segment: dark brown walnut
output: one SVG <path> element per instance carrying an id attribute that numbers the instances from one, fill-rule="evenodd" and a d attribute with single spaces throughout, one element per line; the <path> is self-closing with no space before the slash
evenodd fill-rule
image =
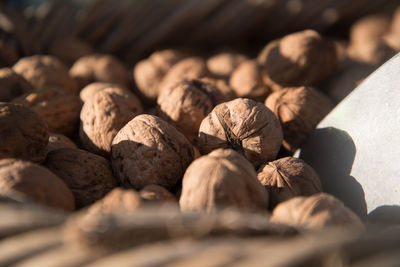
<path id="1" fill-rule="evenodd" d="M 110 87 L 102 90 L 96 93 L 88 100 L 83 105 L 80 115 L 80 127 L 79 134 L 82 146 L 87 150 L 104 156 L 108 156 L 111 150 L 111 144 L 114 137 L 123 126 L 136 116 L 142 113 L 143 109 L 141 104 L 137 97 L 132 93 L 126 90 L 115 87 Z"/>
<path id="2" fill-rule="evenodd" d="M 65 148 L 52 151 L 48 154 L 44 165 L 61 178 L 71 190 L 75 197 L 76 207 L 79 208 L 89 205 L 105 196 L 110 191 L 117 186 L 117 182 L 113 175 L 109 161 L 102 157 L 84 150 L 68 148 Z"/>
<path id="3" fill-rule="evenodd" d="M 362 18 L 353 24 L 350 30 L 350 45 L 348 49 L 348 53 L 350 57 L 359 61 L 371 64 L 380 64 L 392 57 L 395 53 L 394 49 L 387 44 L 383 39 L 384 36 L 390 32 L 390 18 L 385 15 L 370 15 Z"/>
<path id="4" fill-rule="evenodd" d="M 80 92 L 80 99 L 84 102 L 85 102 L 91 98 L 98 92 L 103 90 L 107 88 L 119 88 L 125 90 L 129 90 L 123 86 L 116 84 L 109 83 L 103 82 L 93 82 L 84 87 Z"/>
<path id="5" fill-rule="evenodd" d="M 47 87 L 51 87 L 62 88 L 70 92 L 70 93 L 77 94 L 79 90 L 79 88 L 76 82 L 68 73 L 68 69 L 56 57 L 45 55 L 36 55 L 34 56 L 26 57 L 22 58 L 12 67 L 14 71 L 22 76 L 36 89 L 41 89 Z"/>
<path id="6" fill-rule="evenodd" d="M 53 133 L 49 133 L 49 139 L 48 143 L 46 147 L 46 154 L 50 152 L 51 151 L 63 148 L 72 148 L 76 149 L 78 148 L 76 144 L 69 138 L 66 136 L 59 134 Z"/>
<path id="7" fill-rule="evenodd" d="M 176 127 L 193 143 L 196 141 L 199 128 L 202 121 L 212 110 L 215 105 L 215 99 L 214 95 L 219 90 L 211 84 L 197 80 L 187 80 L 185 79 L 165 87 L 161 90 L 157 102 L 160 109 L 162 118 Z"/>
<path id="8" fill-rule="evenodd" d="M 239 65 L 233 72 L 231 76 L 229 81 L 230 85 L 235 92 L 238 97 L 243 97 L 250 98 L 257 101 L 263 101 L 267 97 L 271 90 L 263 81 L 263 70 L 259 65 L 256 60 L 247 60 Z"/>
<path id="9" fill-rule="evenodd" d="M 201 58 L 197 57 L 190 57 L 184 59 L 180 61 L 170 68 L 170 69 L 166 74 L 159 85 L 159 91 L 166 87 L 179 81 L 185 79 L 196 79 L 204 77 L 210 74 L 207 69 L 205 61 Z"/>
<path id="10" fill-rule="evenodd" d="M 215 104 L 221 104 L 221 103 L 230 101 L 236 98 L 237 98 L 237 96 L 235 92 L 228 84 L 225 80 L 221 79 L 217 79 L 207 77 L 199 79 L 199 80 L 212 85 L 218 90 L 212 92 L 213 95 L 215 100 Z"/>
<path id="11" fill-rule="evenodd" d="M 257 179 L 253 166 L 243 156 L 231 149 L 218 149 L 205 156 L 195 160 L 188 168 L 185 173 L 182 184 L 182 193 L 179 202 L 182 211 L 196 211 L 213 212 L 220 209 L 233 208 L 249 211 L 265 210 L 268 206 L 268 194 Z"/>
<path id="12" fill-rule="evenodd" d="M 285 88 L 272 94 L 265 100 L 265 104 L 269 109 L 273 111 L 280 121 L 282 126 L 284 138 L 283 144 L 286 149 L 293 152 L 303 144 L 319 122 L 325 117 L 333 107 L 331 101 L 322 93 L 311 87 L 303 87 Z"/>
<path id="13" fill-rule="evenodd" d="M 291 86 L 314 85 L 323 80 L 333 73 L 337 64 L 337 57 L 334 43 L 323 39 L 315 30 L 305 30 L 299 32 L 293 33 L 286 36 L 281 39 L 270 42 L 260 53 L 258 57 L 258 61 L 272 81 L 286 87 Z"/>
<path id="14" fill-rule="evenodd" d="M 286 157 L 265 164 L 260 167 L 257 173 L 257 178 L 269 193 L 269 206 L 271 210 L 278 204 L 294 197 L 299 196 L 309 196 L 321 192 L 322 188 L 320 180 L 314 169 L 301 159 L 290 157 Z"/>
<path id="15" fill-rule="evenodd" d="M 33 86 L 28 82 L 20 75 L 16 73 L 10 68 L 0 68 L 0 102 L 8 102 L 17 97 L 25 93 L 29 92 L 33 90 Z"/>
<path id="16" fill-rule="evenodd" d="M 80 111 L 82 106 L 82 103 L 78 96 L 69 92 L 64 89 L 53 87 L 47 87 L 23 95 L 13 100 L 13 103 L 21 104 L 30 108 L 40 116 L 46 123 L 49 131 L 62 134 L 69 135 L 73 134 L 76 130 L 78 125 Z"/>
<path id="17" fill-rule="evenodd" d="M 143 188 L 139 193 L 141 198 L 146 201 L 157 202 L 177 202 L 177 200 L 173 194 L 162 186 L 156 185 L 152 184 L 154 185 L 148 185 Z"/>
<path id="18" fill-rule="evenodd" d="M 84 87 L 90 83 L 95 82 L 102 82 L 113 83 L 118 84 L 125 87 L 129 87 L 130 77 L 129 72 L 126 66 L 119 60 L 112 55 L 104 54 L 92 54 L 79 58 L 71 67 L 69 72 L 72 77 L 78 81 L 80 88 Z"/>
<path id="19" fill-rule="evenodd" d="M 262 103 L 256 102 L 250 99 L 240 98 L 218 105 L 213 110 L 202 122 L 199 130 L 198 147 L 201 154 L 206 154 L 217 148 L 232 148 L 246 157 L 256 168 L 264 163 L 275 159 L 281 145 L 283 136 L 280 124 L 274 113 L 263 105 Z"/>
<path id="20" fill-rule="evenodd" d="M 62 180 L 46 168 L 29 162 L 15 159 L 4 159 L 0 161 L 0 195 L 7 195 L 20 194 L 33 201 L 51 207 L 71 211 L 75 209 L 75 201 L 72 193 Z"/>
<path id="21" fill-rule="evenodd" d="M 45 148 L 48 142 L 48 137 L 49 137 L 46 124 L 35 112 L 25 106 L 0 102 L 0 159 L 7 158 L 18 158 L 35 162 L 42 162 L 45 158 Z"/>
<path id="22" fill-rule="evenodd" d="M 93 215 L 99 213 L 106 214 L 122 212 L 133 211 L 137 210 L 142 204 L 142 200 L 139 194 L 136 190 L 132 189 L 126 189 L 118 187 L 115 188 L 102 198 L 94 203 L 88 208 L 87 213 Z"/>
<path id="23" fill-rule="evenodd" d="M 317 229 L 333 226 L 351 226 L 356 228 L 363 229 L 363 225 L 359 217 L 343 204 L 343 202 L 331 195 L 324 193 L 321 193 L 306 197 L 301 196 L 290 199 L 277 205 L 274 210 L 270 220 L 275 223 L 280 223 L 298 227 Z"/>
<path id="24" fill-rule="evenodd" d="M 51 45 L 49 49 L 50 54 L 54 55 L 67 65 L 70 66 L 77 60 L 82 57 L 88 55 L 93 54 L 94 52 L 93 48 L 86 42 L 75 37 L 70 36 L 70 37 L 61 38 L 54 41 Z"/>
<path id="25" fill-rule="evenodd" d="M 133 75 L 138 89 L 141 94 L 147 101 L 151 102 L 155 102 L 159 94 L 159 85 L 165 75 L 171 67 L 183 58 L 183 55 L 179 51 L 171 49 L 167 49 L 154 52 L 148 58 L 138 62 L 135 66 L 133 70 Z"/>
<path id="26" fill-rule="evenodd" d="M 222 79 L 228 80 L 230 76 L 236 67 L 248 59 L 245 55 L 238 53 L 222 52 L 211 57 L 206 61 L 207 67 L 213 76 Z"/>
<path id="27" fill-rule="evenodd" d="M 151 115 L 143 114 L 136 117 L 127 124 L 121 129 L 113 140 L 111 157 L 114 173 L 122 186 L 139 190 L 147 185 L 152 184 L 160 185 L 168 189 L 172 189 L 178 185 L 187 167 L 193 160 L 194 155 L 193 148 L 189 141 L 181 133 L 168 123 L 157 117 Z"/>

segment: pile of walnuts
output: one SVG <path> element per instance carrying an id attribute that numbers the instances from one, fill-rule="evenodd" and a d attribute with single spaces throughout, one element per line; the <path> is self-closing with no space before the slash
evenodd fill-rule
<path id="1" fill-rule="evenodd" d="M 294 152 L 302 146 L 315 127 L 360 79 L 400 48 L 394 41 L 400 39 L 400 31 L 385 18 L 374 16 L 359 20 L 352 28 L 350 42 L 327 39 L 314 30 L 299 31 L 271 41 L 261 50 L 256 58 L 238 52 L 224 51 L 208 55 L 184 52 L 177 49 L 157 50 L 146 58 L 129 67 L 112 55 L 98 54 L 84 55 L 71 66 L 52 55 L 35 55 L 19 59 L 14 65 L 0 69 L 0 116 L 0 195 L 24 202 L 34 202 L 68 212 L 79 210 L 88 214 L 106 214 L 124 211 L 134 211 L 150 205 L 173 205 L 180 208 L 182 212 L 217 212 L 228 208 L 248 212 L 271 212 L 271 221 L 295 226 L 313 228 L 347 224 L 362 228 L 362 221 L 338 199 L 325 193 L 318 175 L 307 163 L 293 156 Z M 352 80 L 347 73 L 364 71 Z"/>

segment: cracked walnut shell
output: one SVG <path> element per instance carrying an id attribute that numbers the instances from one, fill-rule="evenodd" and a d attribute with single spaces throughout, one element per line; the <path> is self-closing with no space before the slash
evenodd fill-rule
<path id="1" fill-rule="evenodd" d="M 182 193 L 179 202 L 182 211 L 199 211 L 212 212 L 226 208 L 234 208 L 249 211 L 263 210 L 267 209 L 268 201 L 268 194 L 257 179 L 253 166 L 243 156 L 231 149 L 218 149 L 205 156 L 196 159 L 188 168 L 185 173 L 182 184 Z"/>
<path id="2" fill-rule="evenodd" d="M 274 160 L 280 148 L 283 136 L 281 127 L 279 122 L 275 115 L 266 107 L 261 103 L 249 99 L 239 98 L 216 106 L 213 110 L 202 122 L 199 129 L 198 146 L 200 153 L 204 155 L 218 148 L 232 148 L 246 157 L 256 168 L 267 161 Z"/>
<path id="3" fill-rule="evenodd" d="M 106 156 L 110 153 L 112 140 L 121 128 L 132 119 L 143 112 L 142 106 L 138 98 L 132 92 L 115 87 L 104 89 L 98 92 L 85 102 L 80 113 L 80 126 L 79 135 L 83 148 L 94 153 Z"/>
<path id="4" fill-rule="evenodd" d="M 270 197 L 269 200 L 271 210 L 278 204 L 296 196 L 307 196 L 321 192 L 322 188 L 320 180 L 317 174 L 312 167 L 302 160 L 294 157 L 286 157 L 268 163 L 260 167 L 257 173 L 257 177 L 258 179 L 268 192 Z"/>
<path id="5" fill-rule="evenodd" d="M 179 183 L 187 167 L 193 159 L 194 155 L 193 148 L 189 141 L 181 133 L 168 123 L 157 117 L 151 115 L 143 114 L 137 116 L 122 128 L 115 137 L 112 144 L 111 157 L 114 173 L 122 186 L 139 190 L 147 185 L 152 184 L 160 185 L 168 189 L 174 189 Z"/>
<path id="6" fill-rule="evenodd" d="M 305 30 L 287 35 L 281 39 L 270 42 L 261 52 L 258 57 L 259 64 L 264 68 L 270 80 L 278 84 L 286 87 L 291 86 L 314 85 L 331 75 L 335 69 L 338 61 L 334 43 L 323 39 L 320 34 L 313 30 Z"/>
<path id="7" fill-rule="evenodd" d="M 293 152 L 303 144 L 319 122 L 325 117 L 333 107 L 333 105 L 330 100 L 322 93 L 311 87 L 303 87 L 287 88 L 273 93 L 265 100 L 265 104 L 269 109 L 273 111 L 280 121 L 282 126 L 284 138 L 283 146 L 289 151 Z"/>
<path id="8" fill-rule="evenodd" d="M 0 102 L 0 159 L 7 158 L 17 158 L 40 163 L 45 159 L 45 148 L 48 142 L 48 137 L 49 137 L 46 124 L 36 113 L 27 107 L 20 105 Z"/>
<path id="9" fill-rule="evenodd" d="M 61 178 L 71 190 L 75 197 L 77 209 L 89 205 L 105 196 L 110 191 L 117 186 L 117 182 L 113 175 L 109 161 L 102 157 L 84 150 L 68 148 L 64 148 L 49 152 L 44 165 Z"/>
<path id="10" fill-rule="evenodd" d="M 11 195 L 16 194 L 21 194 L 25 197 L 35 202 L 51 207 L 68 211 L 74 210 L 75 206 L 74 198 L 72 193 L 62 180 L 46 168 L 29 162 L 15 159 L 4 159 L 0 161 L 0 194 Z"/>
<path id="11" fill-rule="evenodd" d="M 20 59 L 16 62 L 12 68 L 14 71 L 22 76 L 31 84 L 38 90 L 47 87 L 51 87 L 62 88 L 71 93 L 77 94 L 79 90 L 78 85 L 74 79 L 69 75 L 68 70 L 61 61 L 56 58 L 56 57 L 44 55 L 33 55 L 35 56 L 25 57 Z"/>
<path id="12" fill-rule="evenodd" d="M 364 228 L 362 223 L 358 216 L 343 204 L 343 202 L 331 195 L 324 193 L 321 193 L 306 197 L 302 196 L 296 197 L 281 203 L 276 206 L 271 217 L 271 222 L 285 224 L 297 227 L 301 227 L 315 229 L 319 229 L 331 226 L 351 226 L 360 229 Z"/>

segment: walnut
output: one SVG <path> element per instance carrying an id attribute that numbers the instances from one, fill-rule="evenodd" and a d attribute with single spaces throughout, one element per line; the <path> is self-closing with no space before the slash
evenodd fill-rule
<path id="1" fill-rule="evenodd" d="M 271 217 L 271 222 L 280 223 L 298 227 L 319 229 L 331 226 L 352 226 L 356 228 L 362 229 L 363 225 L 358 216 L 343 204 L 343 202 L 331 195 L 324 193 L 321 193 L 306 197 L 302 196 L 296 197 L 281 203 L 276 206 Z"/>
<path id="2" fill-rule="evenodd" d="M 268 203 L 268 194 L 257 179 L 253 166 L 243 156 L 231 149 L 218 149 L 205 156 L 195 160 L 188 168 L 185 173 L 182 184 L 182 193 L 179 202 L 182 211 L 199 211 L 212 212 L 221 209 L 233 207 L 241 210 L 252 211 L 267 209 Z"/>
<path id="3" fill-rule="evenodd" d="M 136 117 L 121 129 L 115 137 L 112 144 L 111 156 L 114 173 L 119 180 L 121 185 L 128 188 L 142 189 L 145 185 L 154 184 L 160 185 L 168 189 L 173 189 L 180 182 L 185 170 L 193 159 L 193 147 L 185 137 L 172 126 L 161 119 L 151 115 L 143 114 Z"/>
<path id="4" fill-rule="evenodd" d="M 250 98 L 257 101 L 263 101 L 267 97 L 270 92 L 270 88 L 265 84 L 263 80 L 262 69 L 255 60 L 247 60 L 239 65 L 233 72 L 230 79 L 230 85 L 233 89 L 238 97 L 243 97 Z"/>
<path id="5" fill-rule="evenodd" d="M 64 148 L 52 151 L 48 154 L 44 165 L 61 178 L 71 190 L 75 197 L 77 209 L 88 205 L 100 199 L 110 191 L 117 185 L 117 181 L 113 176 L 109 161 L 102 157 L 84 150 L 68 148 Z"/>
<path id="6" fill-rule="evenodd" d="M 45 148 L 48 142 L 48 136 L 47 127 L 43 120 L 34 112 L 30 109 L 21 105 L 17 105 L 9 103 L 4 103 L 0 102 L 0 159 L 7 158 L 18 158 L 35 162 L 42 162 L 45 158 Z"/>
<path id="7" fill-rule="evenodd" d="M 268 192 L 270 197 L 269 200 L 271 210 L 278 204 L 296 196 L 308 196 L 322 191 L 322 187 L 318 175 L 310 165 L 300 159 L 292 157 L 286 157 L 265 164 L 260 167 L 257 173 L 257 177 L 258 179 Z"/>
<path id="8" fill-rule="evenodd" d="M 80 99 L 84 102 L 85 102 L 91 98 L 98 92 L 104 90 L 102 89 L 111 88 L 119 88 L 125 90 L 129 90 L 121 85 L 103 82 L 93 82 L 84 87 L 80 92 Z"/>
<path id="9" fill-rule="evenodd" d="M 215 104 L 219 104 L 221 103 L 230 101 L 236 98 L 237 98 L 235 91 L 231 88 L 225 80 L 221 79 L 215 79 L 207 77 L 206 77 L 198 79 L 202 82 L 204 82 L 212 85 L 217 89 L 214 91 L 212 91 L 215 100 Z"/>
<path id="10" fill-rule="evenodd" d="M 10 68 L 0 68 L 0 101 L 4 102 L 8 102 L 17 97 L 21 95 L 34 89 L 32 85 L 28 82 L 20 75 L 16 73 Z"/>
<path id="11" fill-rule="evenodd" d="M 89 55 L 94 53 L 93 48 L 86 42 L 75 37 L 69 36 L 70 37 L 61 38 L 54 41 L 51 45 L 49 49 L 50 54 L 54 55 L 62 61 L 70 67 L 75 61 L 84 56 Z"/>
<path id="12" fill-rule="evenodd" d="M 70 77 L 68 73 L 68 69 L 56 58 L 52 56 L 42 55 L 36 55 L 34 56 L 26 57 L 22 58 L 12 67 L 14 71 L 24 77 L 36 89 L 41 89 L 45 87 L 51 87 L 62 88 L 74 94 L 78 94 L 79 88 L 75 80 Z"/>
<path id="13" fill-rule="evenodd" d="M 160 108 L 162 118 L 174 125 L 179 130 L 193 143 L 196 140 L 200 124 L 206 115 L 210 113 L 215 105 L 215 101 L 214 94 L 219 90 L 211 84 L 197 80 L 181 80 L 166 87 L 161 90 L 157 102 Z"/>
<path id="14" fill-rule="evenodd" d="M 143 112 L 142 105 L 136 96 L 130 92 L 116 87 L 104 89 L 96 93 L 88 100 L 84 104 L 80 114 L 80 121 L 81 119 L 79 134 L 82 146 L 87 150 L 104 156 L 108 156 L 111 150 L 111 144 L 114 137 L 123 126 L 136 116 Z"/>
<path id="15" fill-rule="evenodd" d="M 159 92 L 163 88 L 175 83 L 183 79 L 196 79 L 204 77 L 208 75 L 209 73 L 207 69 L 205 61 L 201 58 L 197 57 L 190 57 L 184 59 L 180 61 L 170 68 L 170 69 L 164 77 L 159 85 Z"/>
<path id="16" fill-rule="evenodd" d="M 353 24 L 350 30 L 350 45 L 348 49 L 348 53 L 351 58 L 370 64 L 381 64 L 395 55 L 395 51 L 383 39 L 384 35 L 388 34 L 390 30 L 390 18 L 384 15 L 370 15 L 362 18 Z"/>
<path id="17" fill-rule="evenodd" d="M 262 104 L 249 99 L 239 98 L 216 106 L 213 110 L 202 122 L 199 130 L 198 147 L 201 154 L 206 154 L 217 148 L 232 148 L 245 156 L 256 168 L 267 161 L 274 160 L 280 148 L 283 136 L 281 127 L 279 122 L 275 115 L 267 108 Z"/>
<path id="18" fill-rule="evenodd" d="M 59 134 L 53 133 L 49 133 L 49 139 L 48 143 L 46 147 L 46 154 L 50 152 L 51 151 L 63 148 L 73 148 L 77 149 L 78 148 L 76 144 L 69 138 L 66 136 Z"/>
<path id="19" fill-rule="evenodd" d="M 92 54 L 79 58 L 72 66 L 69 71 L 70 75 L 78 81 L 81 89 L 90 83 L 95 82 L 102 82 L 113 83 L 118 84 L 125 87 L 129 87 L 130 79 L 129 71 L 123 63 L 119 60 L 113 56 L 106 54 Z"/>
<path id="20" fill-rule="evenodd" d="M 161 202 L 177 202 L 177 201 L 174 195 L 169 191 L 163 187 L 162 187 L 158 185 L 151 184 L 144 187 L 139 193 L 141 198 L 146 201 Z"/>
<path id="21" fill-rule="evenodd" d="M 80 111 L 82 106 L 82 103 L 78 96 L 69 92 L 64 89 L 56 88 L 43 88 L 23 95 L 13 100 L 13 103 L 21 104 L 30 108 L 34 111 L 44 120 L 48 127 L 49 131 L 62 134 L 69 135 L 73 134 L 77 128 L 78 124 Z"/>
<path id="22" fill-rule="evenodd" d="M 303 87 L 286 88 L 273 93 L 266 99 L 265 104 L 269 109 L 273 111 L 280 121 L 282 126 L 284 138 L 283 146 L 289 151 L 293 152 L 303 144 L 319 122 L 325 117 L 333 107 L 331 101 L 323 94 L 311 87 Z"/>
<path id="23" fill-rule="evenodd" d="M 182 54 L 179 51 L 171 49 L 167 49 L 165 50 L 157 51 L 151 54 L 150 57 L 139 62 L 135 66 L 133 72 L 134 78 L 138 89 L 142 96 L 149 102 L 155 102 L 158 96 L 159 92 L 159 85 L 165 75 L 171 67 L 183 58 Z"/>
<path id="24" fill-rule="evenodd" d="M 215 55 L 211 57 L 206 61 L 207 67 L 213 76 L 218 78 L 221 79 L 229 79 L 230 76 L 236 67 L 248 59 L 245 55 L 238 53 L 223 52 Z"/>
<path id="25" fill-rule="evenodd" d="M 88 214 L 100 213 L 107 214 L 117 212 L 136 211 L 142 204 L 142 200 L 139 194 L 136 190 L 132 189 L 125 189 L 118 187 L 111 191 L 101 199 L 97 201 L 90 206 L 87 211 Z"/>
<path id="26" fill-rule="evenodd" d="M 0 195 L 6 195 L 21 194 L 28 199 L 51 207 L 68 211 L 72 211 L 75 207 L 75 203 L 73 195 L 70 190 L 61 179 L 47 169 L 39 165 L 24 161 L 15 159 L 2 159 L 0 162 Z"/>
<path id="27" fill-rule="evenodd" d="M 258 61 L 265 70 L 271 80 L 285 87 L 291 86 L 314 85 L 323 80 L 333 73 L 337 64 L 337 58 L 335 44 L 332 42 L 324 40 L 316 31 L 310 30 L 306 30 L 294 33 L 285 36 L 281 39 L 270 42 L 261 52 L 258 57 Z"/>

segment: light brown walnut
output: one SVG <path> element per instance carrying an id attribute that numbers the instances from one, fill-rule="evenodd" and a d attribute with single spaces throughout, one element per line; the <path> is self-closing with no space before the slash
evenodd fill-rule
<path id="1" fill-rule="evenodd" d="M 117 186 L 117 182 L 113 175 L 109 161 L 102 157 L 84 150 L 68 148 L 64 148 L 52 151 L 48 154 L 44 165 L 63 180 L 71 190 L 75 197 L 76 203 L 76 207 L 79 208 L 89 205 L 102 198 L 110 191 Z"/>
<path id="2" fill-rule="evenodd" d="M 98 92 L 104 90 L 102 89 L 111 88 L 119 88 L 125 90 L 129 90 L 122 85 L 109 83 L 103 82 L 93 82 L 84 87 L 80 92 L 80 99 L 84 102 L 85 102 L 91 98 Z"/>
<path id="3" fill-rule="evenodd" d="M 248 59 L 245 55 L 238 53 L 225 52 L 221 52 L 207 59 L 206 63 L 209 70 L 213 76 L 222 79 L 228 80 L 230 76 L 236 67 Z"/>
<path id="4" fill-rule="evenodd" d="M 281 127 L 279 121 L 271 110 L 270 110 L 261 103 L 249 99 L 239 98 L 216 106 L 211 113 L 207 115 L 200 125 L 198 141 L 198 147 L 201 154 L 206 154 L 217 148 L 232 148 L 246 157 L 256 168 L 268 161 L 274 160 L 280 148 L 283 136 Z"/>
<path id="5" fill-rule="evenodd" d="M 122 186 L 139 190 L 150 184 L 156 184 L 164 187 L 168 189 L 173 189 L 178 186 L 187 167 L 193 160 L 194 154 L 192 145 L 181 133 L 172 126 L 160 118 L 151 115 L 144 114 L 137 116 L 122 128 L 115 137 L 112 144 L 111 157 L 114 173 Z"/>
<path id="6" fill-rule="evenodd" d="M 18 158 L 34 162 L 42 162 L 45 158 L 45 148 L 48 142 L 48 136 L 49 138 L 47 127 L 44 121 L 33 111 L 29 108 L 21 105 L 0 102 L 0 159 L 7 158 Z"/>
<path id="7" fill-rule="evenodd" d="M 218 149 L 205 156 L 198 158 L 189 166 L 185 173 L 182 184 L 182 193 L 179 202 L 182 211 L 191 211 L 214 212 L 221 209 L 232 208 L 248 211 L 259 211 L 266 210 L 268 206 L 268 194 L 257 179 L 253 166 L 243 156 L 231 149 Z"/>
<path id="8" fill-rule="evenodd" d="M 146 186 L 141 190 L 139 192 L 141 198 L 146 201 L 151 202 L 173 202 L 171 203 L 177 202 L 177 200 L 173 194 L 162 186 L 152 184 Z"/>

